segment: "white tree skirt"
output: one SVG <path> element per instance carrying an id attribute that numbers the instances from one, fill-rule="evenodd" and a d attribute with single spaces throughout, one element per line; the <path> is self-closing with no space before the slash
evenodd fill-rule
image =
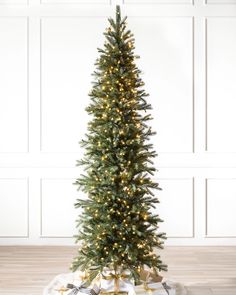
<path id="1" fill-rule="evenodd" d="M 48 286 L 46 286 L 43 292 L 43 295 L 58 295 L 62 294 L 65 295 L 69 294 L 72 290 L 69 290 L 61 294 L 58 290 L 63 287 L 66 287 L 68 283 L 76 285 L 79 285 L 81 281 L 81 273 L 79 272 L 73 272 L 75 273 L 71 273 L 61 274 L 57 276 L 50 282 Z M 169 295 L 187 295 L 187 292 L 185 288 L 182 284 L 168 280 L 163 280 L 163 282 L 166 282 L 172 289 L 173 290 L 169 292 Z M 154 291 L 152 295 L 168 295 L 168 293 L 164 290 L 159 292 Z M 149 295 L 151 294 L 147 292 L 144 292 L 140 294 L 144 294 Z M 78 295 L 82 295 L 84 293 L 79 292 Z M 141 293 L 137 292 L 138 295 Z"/>

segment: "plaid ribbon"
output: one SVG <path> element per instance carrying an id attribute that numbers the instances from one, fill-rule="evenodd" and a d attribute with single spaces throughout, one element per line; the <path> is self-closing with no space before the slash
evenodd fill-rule
<path id="1" fill-rule="evenodd" d="M 144 289 L 147 291 L 150 291 L 152 295 L 152 292 L 156 290 L 156 288 L 150 288 L 147 283 L 148 282 L 144 282 L 143 287 L 144 285 Z M 171 290 L 171 287 L 167 285 L 167 283 L 165 282 L 161 284 L 163 285 L 162 286 L 168 295 L 169 295 L 169 290 Z"/>
<path id="2" fill-rule="evenodd" d="M 80 292 L 90 295 L 98 295 L 100 291 L 100 290 L 97 285 L 94 285 L 93 288 L 89 288 L 85 287 L 85 283 L 83 282 L 78 286 L 76 286 L 72 284 L 67 284 L 67 288 L 72 289 L 72 291 L 67 295 L 77 295 L 78 292 Z"/>
<path id="3" fill-rule="evenodd" d="M 144 289 L 147 291 L 151 291 L 151 292 L 155 290 L 155 288 L 150 288 L 148 285 L 148 281 L 150 276 L 150 272 L 149 272 L 146 277 L 144 282 L 143 283 Z M 168 295 L 169 295 L 169 290 L 171 290 L 171 287 L 166 284 L 168 283 L 164 282 L 160 284 L 162 284 L 162 286 Z"/>
<path id="4" fill-rule="evenodd" d="M 163 283 L 162 284 L 163 288 L 164 288 L 168 295 L 169 295 L 169 290 L 171 290 L 171 287 L 166 284 L 168 283 L 165 282 Z"/>

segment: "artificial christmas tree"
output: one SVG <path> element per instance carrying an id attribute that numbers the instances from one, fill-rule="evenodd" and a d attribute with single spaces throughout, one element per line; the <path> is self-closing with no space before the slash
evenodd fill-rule
<path id="1" fill-rule="evenodd" d="M 110 26 L 104 34 L 106 39 L 103 49 L 98 49 L 100 56 L 96 61 L 95 80 L 94 85 L 90 94 L 91 102 L 87 109 L 92 118 L 88 125 L 88 132 L 81 145 L 85 148 L 85 156 L 77 165 L 83 165 L 86 173 L 74 182 L 87 195 L 86 199 L 78 199 L 75 206 L 84 210 L 78 219 L 78 234 L 75 241 L 80 243 L 78 254 L 72 264 L 72 270 L 87 271 L 91 281 L 99 272 L 106 278 L 104 272 L 109 271 L 110 277 L 116 280 L 128 277 L 133 278 L 136 283 L 140 281 L 140 274 L 146 265 L 156 273 L 166 269 L 159 256 L 153 253 L 154 248 L 163 248 L 164 233 L 158 233 L 158 225 L 161 220 L 158 214 L 154 215 L 151 211 L 159 201 L 152 190 L 160 188 L 152 178 L 156 169 L 152 161 L 157 154 L 153 149 L 153 145 L 148 141 L 154 133 L 148 124 L 152 116 L 146 112 L 152 108 L 146 101 L 147 95 L 143 88 L 144 84 L 140 76 L 140 71 L 135 64 L 135 59 L 139 58 L 134 53 L 134 38 L 130 31 L 126 29 L 126 17 L 122 19 L 120 13 L 120 6 L 116 7 L 116 20 L 109 19 Z"/>

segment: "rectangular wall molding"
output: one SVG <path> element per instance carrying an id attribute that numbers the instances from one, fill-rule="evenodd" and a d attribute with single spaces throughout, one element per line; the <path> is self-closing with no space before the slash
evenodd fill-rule
<path id="1" fill-rule="evenodd" d="M 205 4 L 211 5 L 210 4 L 216 5 L 216 4 L 220 5 L 235 4 L 236 4 L 236 0 L 205 0 Z"/>
<path id="2" fill-rule="evenodd" d="M 40 33 L 40 61 L 40 81 L 41 88 L 40 105 L 40 148 L 42 152 L 76 152 L 78 153 L 80 149 L 78 142 L 82 137 L 86 131 L 86 123 L 89 118 L 85 111 L 86 106 L 89 102 L 88 94 L 92 86 L 91 81 L 91 74 L 93 70 L 93 65 L 97 56 L 97 46 L 103 43 L 103 30 L 107 21 L 105 17 L 97 17 L 93 18 L 93 24 L 85 36 L 83 28 L 88 27 L 91 22 L 91 18 L 77 17 L 70 18 L 66 17 L 41 18 Z M 65 111 L 71 115 L 66 120 L 61 120 Z M 96 38 L 92 37 L 96 29 Z M 86 53 L 90 53 L 87 59 L 85 59 Z M 58 83 L 61 83 L 61 89 L 58 88 Z M 89 49 L 84 45 L 89 43 Z M 66 51 L 70 51 L 69 57 Z M 55 104 L 58 104 L 55 110 Z M 54 116 L 54 120 L 50 119 Z M 91 37 L 88 38 L 89 33 Z M 65 38 L 66 42 L 62 39 Z"/>
<path id="3" fill-rule="evenodd" d="M 168 239 L 177 239 L 194 238 L 195 233 L 194 224 L 195 207 L 194 192 L 194 178 L 176 178 L 166 179 L 160 178 L 160 185 L 164 189 L 159 193 L 160 197 L 160 204 L 157 205 L 157 214 L 160 210 L 160 217 L 165 216 L 164 223 L 160 225 L 160 230 L 166 232 Z M 160 208 L 158 212 L 159 206 Z"/>
<path id="4" fill-rule="evenodd" d="M 0 6 L 2 5 L 6 6 L 7 5 L 12 5 L 10 6 L 15 5 L 28 5 L 28 4 L 30 0 L 0 0 Z"/>
<path id="5" fill-rule="evenodd" d="M 235 191 L 236 183 L 236 178 L 222 178 L 218 179 L 214 178 L 209 178 L 205 180 L 205 185 L 206 193 L 205 197 L 206 209 L 206 213 L 205 234 L 207 238 L 227 238 L 229 239 L 236 238 L 236 232 L 235 228 L 236 220 L 235 214 L 236 204 L 235 197 L 236 189 Z"/>
<path id="6" fill-rule="evenodd" d="M 53 4 L 58 5 L 62 4 L 66 5 L 75 4 L 88 4 L 92 5 L 97 4 L 101 5 L 102 4 L 106 4 L 110 5 L 111 4 L 111 0 L 87 0 L 89 1 L 81 0 L 68 0 L 68 2 L 64 0 L 40 0 L 40 3 L 43 4 Z"/>
<path id="7" fill-rule="evenodd" d="M 184 5 L 188 4 L 192 5 L 194 4 L 194 0 L 166 0 L 168 1 L 160 0 L 146 0 L 148 1 L 140 0 L 123 0 L 124 4 L 143 4 L 148 5 L 154 4 L 171 5 Z"/>
<path id="8" fill-rule="evenodd" d="M 7 238 L 29 238 L 29 180 L 26 178 L 0 178 L 0 239 Z"/>
<path id="9" fill-rule="evenodd" d="M 225 152 L 236 153 L 236 140 L 230 135 L 233 131 L 233 127 L 236 122 L 233 110 L 234 106 L 234 97 L 236 93 L 236 89 L 233 77 L 235 73 L 234 69 L 234 65 L 236 65 L 236 56 L 234 56 L 236 45 L 236 40 L 233 38 L 236 32 L 236 17 L 210 17 L 205 19 L 205 55 L 206 77 L 206 143 L 205 145 L 206 151 L 213 152 Z M 221 122 L 219 119 L 221 114 L 227 114 Z M 226 53 L 223 59 L 219 58 L 223 51 Z M 225 89 L 229 89 L 226 96 L 224 95 Z"/>
<path id="10" fill-rule="evenodd" d="M 154 117 L 153 125 L 158 127 L 158 135 L 153 139 L 158 141 L 157 145 L 159 153 L 193 153 L 195 148 L 194 145 L 195 136 L 194 115 L 194 21 L 192 17 L 132 17 L 129 21 L 129 26 L 135 35 L 143 35 L 142 39 L 136 37 L 136 47 L 141 58 L 139 64 L 144 73 L 143 78 L 150 95 L 149 100 L 157 116 Z M 183 111 L 186 116 L 178 116 Z M 155 81 L 157 76 L 160 82 Z M 178 73 L 181 68 L 181 75 Z"/>
<path id="11" fill-rule="evenodd" d="M 75 223 L 79 210 L 75 210 L 74 205 L 77 195 L 76 188 L 71 184 L 76 180 L 72 179 L 41 179 L 40 184 L 40 238 L 72 238 L 75 233 Z"/>
<path id="12" fill-rule="evenodd" d="M 0 135 L 1 139 L 0 153 L 25 153 L 29 151 L 29 21 L 27 17 L 0 17 L 0 38 L 1 42 L 0 51 L 0 64 L 1 62 L 0 77 L 2 82 L 0 92 L 0 96 L 5 99 L 0 99 Z"/>

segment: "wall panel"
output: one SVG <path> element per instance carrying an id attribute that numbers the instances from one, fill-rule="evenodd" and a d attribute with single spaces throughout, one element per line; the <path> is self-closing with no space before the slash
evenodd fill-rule
<path id="1" fill-rule="evenodd" d="M 236 179 L 207 179 L 206 184 L 206 233 L 207 237 L 236 237 L 236 216 L 235 212 L 236 208 L 236 200 L 235 202 L 236 194 Z"/>
<path id="2" fill-rule="evenodd" d="M 28 237 L 28 179 L 8 179 L 0 178 L 0 237 Z"/>
<path id="3" fill-rule="evenodd" d="M 44 4 L 68 4 L 66 5 L 71 4 L 110 4 L 110 0 L 87 0 L 89 1 L 83 0 L 67 0 L 69 1 L 61 0 L 41 0 L 41 3 Z"/>
<path id="4" fill-rule="evenodd" d="M 0 0 L 0 5 L 7 5 L 12 4 L 10 5 L 17 4 L 15 5 L 24 4 L 28 4 L 28 0 Z"/>
<path id="5" fill-rule="evenodd" d="M 44 18 L 41 22 L 41 147 L 42 151 L 51 152 L 69 152 L 67 151 L 79 152 L 78 140 L 81 139 L 86 129 L 86 123 L 88 119 L 85 109 L 89 102 L 88 94 L 91 87 L 92 73 L 94 69 L 93 64 L 98 56 L 96 48 L 101 45 L 103 40 L 101 32 L 105 29 L 106 21 L 104 18 L 93 18 L 92 23 L 90 18 Z M 83 32 L 86 28 L 86 34 Z"/>
<path id="6" fill-rule="evenodd" d="M 26 17 L 10 17 L 8 18 L 0 17 L 0 79 L 1 83 L 0 92 L 0 135 L 1 141 L 0 148 L 0 152 L 28 152 L 28 22 Z"/>
<path id="7" fill-rule="evenodd" d="M 223 5 L 228 4 L 236 4 L 236 0 L 205 0 L 206 4 L 219 4 Z"/>
<path id="8" fill-rule="evenodd" d="M 127 4 L 167 4 L 165 5 L 172 4 L 192 4 L 194 0 L 166 0 L 168 1 L 160 0 L 146 0 L 148 1 L 140 0 L 124 0 L 124 3 Z"/>
<path id="9" fill-rule="evenodd" d="M 143 73 L 143 78 L 146 85 L 146 89 L 150 94 L 149 100 L 153 107 L 154 119 L 152 123 L 154 128 L 159 132 L 155 139 L 157 148 L 160 153 L 173 152 L 193 152 L 194 148 L 193 143 L 194 136 L 193 115 L 193 107 L 194 103 L 193 92 L 193 27 L 192 18 L 184 17 L 177 18 L 173 17 L 147 18 L 131 18 L 129 21 L 130 26 L 136 37 L 136 51 L 141 57 L 138 64 Z M 184 116 L 180 115 L 184 112 Z"/>
<path id="10" fill-rule="evenodd" d="M 207 98 L 207 150 L 215 152 L 236 152 L 236 139 L 233 135 L 236 123 L 235 108 L 236 84 L 236 54 L 235 56 L 236 48 L 236 17 L 216 17 L 212 18 L 208 18 L 206 23 L 207 41 Z"/>
<path id="11" fill-rule="evenodd" d="M 161 203 L 157 207 L 156 211 L 164 221 L 160 226 L 160 231 L 166 231 L 167 237 L 174 238 L 185 238 L 194 236 L 194 183 L 193 179 L 160 179 L 160 185 L 163 190 L 159 192 L 160 199 Z"/>
<path id="12" fill-rule="evenodd" d="M 74 205 L 75 201 L 78 196 L 76 192 L 76 188 L 72 184 L 74 180 L 72 179 L 42 179 L 41 182 L 41 237 L 57 238 L 60 237 L 72 237 L 75 233 L 75 221 L 80 210 L 74 210 Z"/>

